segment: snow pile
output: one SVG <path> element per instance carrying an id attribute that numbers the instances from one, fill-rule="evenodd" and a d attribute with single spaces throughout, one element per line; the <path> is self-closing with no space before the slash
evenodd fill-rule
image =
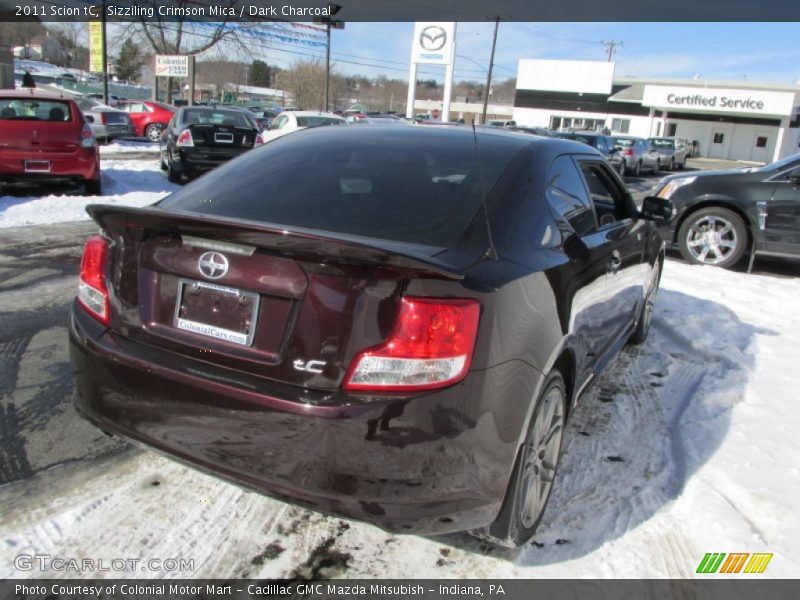
<path id="1" fill-rule="evenodd" d="M 110 158 L 124 158 L 126 154 L 133 154 L 138 156 L 142 154 L 151 155 L 158 157 L 160 150 L 160 144 L 142 140 L 141 141 L 126 139 L 117 139 L 112 143 L 100 146 L 99 149 L 101 158 L 105 159 Z"/>
<path id="2" fill-rule="evenodd" d="M 168 182 L 166 177 L 159 169 L 157 162 L 150 160 L 103 160 L 102 171 L 103 196 L 84 196 L 61 194 L 56 194 L 37 197 L 22 197 L 0 196 L 0 228 L 72 221 L 89 220 L 85 210 L 86 205 L 96 203 L 121 205 L 141 207 L 154 203 L 180 187 Z"/>

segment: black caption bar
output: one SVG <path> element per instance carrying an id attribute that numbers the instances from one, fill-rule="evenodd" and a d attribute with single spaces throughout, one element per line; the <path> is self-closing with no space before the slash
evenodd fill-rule
<path id="1" fill-rule="evenodd" d="M 742 580 L 703 578 L 694 580 L 434 580 L 314 580 L 308 581 L 254 580 L 75 580 L 6 580 L 0 583 L 0 597 L 4 600 L 184 600 L 257 600 L 265 599 L 372 600 L 462 600 L 485 599 L 519 600 L 567 598 L 584 598 L 593 600 L 618 599 L 680 598 L 704 600 L 787 599 L 800 597 L 800 580 Z"/>
<path id="2" fill-rule="evenodd" d="M 370 0 L 338 0 L 341 7 L 335 19 L 346 21 L 482 21 L 500 19 L 505 21 L 662 22 L 695 21 L 713 22 L 732 21 L 800 21 L 800 3 L 796 0 L 704 0 L 697 2 L 665 2 L 661 0 L 559 0 L 464 0 L 440 1 Z M 267 20 L 312 21 L 332 16 L 329 0 L 0 0 L 0 21 L 87 21 L 101 18 L 103 11 L 109 21 L 159 20 L 164 21 L 190 20 L 201 21 L 262 21 Z"/>

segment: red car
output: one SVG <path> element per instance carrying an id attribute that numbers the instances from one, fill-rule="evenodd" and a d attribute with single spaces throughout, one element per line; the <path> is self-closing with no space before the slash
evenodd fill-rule
<path id="1" fill-rule="evenodd" d="M 163 103 L 152 101 L 131 100 L 119 102 L 117 108 L 129 113 L 133 124 L 136 136 L 148 138 L 151 142 L 159 142 L 162 133 L 171 119 L 175 111 L 175 107 Z"/>
<path id="2" fill-rule="evenodd" d="M 32 90 L 0 90 L 0 184 L 24 182 L 83 183 L 88 195 L 99 195 L 101 191 L 100 164 L 97 143 L 92 131 L 75 101 L 59 95 Z"/>

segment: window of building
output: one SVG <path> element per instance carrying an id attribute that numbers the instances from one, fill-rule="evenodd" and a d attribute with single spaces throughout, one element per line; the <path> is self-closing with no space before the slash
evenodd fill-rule
<path id="1" fill-rule="evenodd" d="M 719 132 L 715 133 L 714 134 L 713 139 L 713 143 L 718 144 L 722 144 L 724 139 L 724 134 Z"/>
<path id="2" fill-rule="evenodd" d="M 677 129 L 677 124 L 673 123 L 669 123 L 667 126 L 666 135 L 670 137 L 672 137 L 676 135 Z"/>
<path id="3" fill-rule="evenodd" d="M 611 131 L 615 133 L 620 133 L 625 134 L 629 133 L 630 123 L 630 119 L 626 119 L 614 118 L 612 121 Z"/>
<path id="4" fill-rule="evenodd" d="M 756 140 L 756 147 L 759 148 L 764 148 L 767 146 L 768 138 L 764 136 L 758 136 Z"/>

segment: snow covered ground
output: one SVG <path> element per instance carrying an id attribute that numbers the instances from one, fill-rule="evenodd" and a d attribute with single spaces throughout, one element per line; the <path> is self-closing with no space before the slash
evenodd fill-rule
<path id="1" fill-rule="evenodd" d="M 88 220 L 89 218 L 84 209 L 87 204 L 102 203 L 138 206 L 150 205 L 179 187 L 169 182 L 159 168 L 157 160 L 127 159 L 102 160 L 102 196 L 85 196 L 63 193 L 50 194 L 43 196 L 0 196 L 0 228 L 72 221 Z M 102 153 L 118 156 L 122 155 L 132 145 L 113 144 L 100 149 Z M 136 144 L 133 148 L 144 147 L 151 153 L 152 144 Z"/>
<path id="2" fill-rule="evenodd" d="M 706 552 L 774 552 L 765 577 L 796 577 L 800 570 L 800 445 L 796 444 L 800 413 L 796 408 L 800 340 L 800 279 L 770 275 L 748 275 L 668 260 L 650 338 L 642 348 L 626 350 L 610 370 L 585 397 L 570 422 L 555 492 L 533 544 L 517 551 L 496 550 L 465 535 L 426 537 L 390 535 L 369 525 L 328 517 L 239 489 L 149 452 L 134 449 L 115 456 L 54 467 L 28 479 L 1 486 L 0 577 L 56 575 L 52 572 L 17 572 L 12 559 L 22 553 L 70 557 L 153 559 L 177 558 L 194 561 L 193 571 L 131 570 L 106 575 L 225 577 L 345 576 L 355 577 L 691 577 Z"/>

